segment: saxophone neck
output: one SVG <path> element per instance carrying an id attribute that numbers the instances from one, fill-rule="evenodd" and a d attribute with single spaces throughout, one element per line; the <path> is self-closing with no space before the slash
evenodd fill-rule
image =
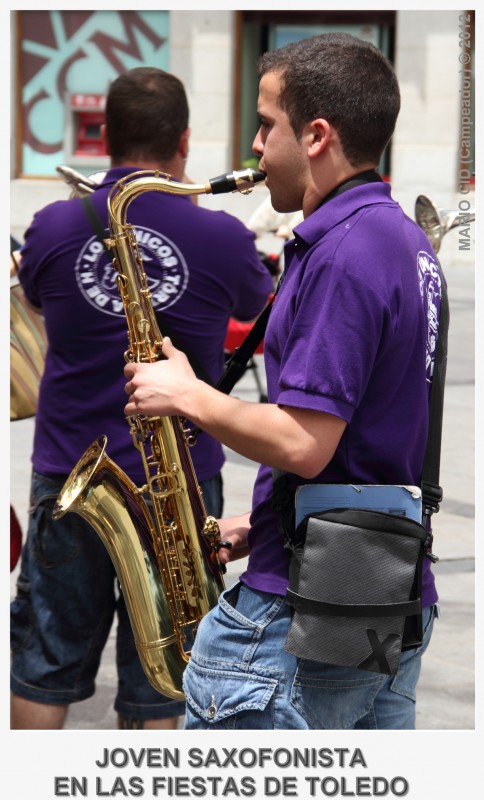
<path id="1" fill-rule="evenodd" d="M 265 180 L 265 174 L 251 169 L 240 170 L 215 177 L 202 184 L 188 184 L 173 180 L 171 174 L 149 170 L 141 170 L 130 174 L 118 181 L 112 189 L 108 198 L 108 207 L 110 222 L 111 235 L 116 236 L 119 232 L 119 226 L 124 227 L 128 208 L 130 204 L 138 195 L 147 191 L 157 191 L 174 195 L 185 195 L 216 194 L 234 192 L 249 194 L 255 186 Z"/>

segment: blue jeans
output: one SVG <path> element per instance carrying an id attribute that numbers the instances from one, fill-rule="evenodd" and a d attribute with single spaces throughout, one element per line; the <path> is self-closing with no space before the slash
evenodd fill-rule
<path id="1" fill-rule="evenodd" d="M 203 619 L 196 636 L 191 658 L 184 674 L 184 689 L 186 697 L 185 729 L 413 729 L 415 725 L 415 696 L 422 655 L 429 643 L 436 606 L 426 610 L 424 615 L 425 637 L 421 647 L 402 653 L 399 671 L 395 677 L 298 659 L 283 649 L 291 620 L 291 610 L 283 597 L 250 589 L 239 583 L 221 594 L 218 606 Z"/>
<path id="2" fill-rule="evenodd" d="M 52 509 L 65 481 L 33 473 L 29 527 L 17 582 L 17 594 L 11 605 L 11 690 L 20 697 L 42 703 L 63 705 L 86 699 L 94 694 L 96 677 L 102 654 L 116 613 L 118 621 L 116 639 L 116 662 L 118 681 L 115 710 L 124 717 L 136 720 L 162 719 L 184 714 L 185 703 L 166 698 L 153 688 L 146 677 L 137 653 L 124 599 L 118 592 L 116 574 L 110 558 L 101 540 L 88 523 L 75 513 L 69 513 L 56 522 L 52 521 Z M 221 490 L 221 480 L 212 479 L 205 505 L 217 512 L 222 501 L 216 490 Z"/>

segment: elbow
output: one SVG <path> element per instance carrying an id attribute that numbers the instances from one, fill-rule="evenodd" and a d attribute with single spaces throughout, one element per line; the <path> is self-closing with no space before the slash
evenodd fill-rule
<path id="1" fill-rule="evenodd" d="M 330 459 L 323 456 L 320 452 L 316 453 L 306 453 L 304 454 L 300 453 L 292 453 L 291 464 L 290 468 L 285 468 L 290 472 L 308 480 L 312 480 L 318 476 L 326 467 Z"/>
<path id="2" fill-rule="evenodd" d="M 333 415 L 310 411 L 305 413 L 291 414 L 297 418 L 290 421 L 297 423 L 287 427 L 287 435 L 281 439 L 286 465 L 281 468 L 307 480 L 312 480 L 318 477 L 326 468 L 332 459 L 340 441 L 347 423 Z M 289 411 L 288 416 L 292 416 Z"/>
<path id="3" fill-rule="evenodd" d="M 327 464 L 326 463 L 322 464 L 319 464 L 310 469 L 306 464 L 304 469 L 300 469 L 296 474 L 298 474 L 302 477 L 308 480 L 312 480 L 320 475 L 325 468 Z"/>

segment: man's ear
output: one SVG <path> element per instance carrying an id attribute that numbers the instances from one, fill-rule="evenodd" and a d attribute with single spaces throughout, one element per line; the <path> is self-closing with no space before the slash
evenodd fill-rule
<path id="1" fill-rule="evenodd" d="M 106 132 L 106 124 L 102 123 L 100 127 L 100 132 L 101 138 L 106 155 L 110 155 L 110 151 Z"/>
<path id="2" fill-rule="evenodd" d="M 180 140 L 178 149 L 180 154 L 183 159 L 187 159 L 189 150 L 189 138 L 191 133 L 190 128 L 186 128 L 182 134 Z"/>
<path id="3" fill-rule="evenodd" d="M 318 156 L 327 146 L 331 137 L 331 126 L 329 122 L 322 118 L 314 119 L 309 125 L 308 138 L 308 154 L 310 158 Z"/>

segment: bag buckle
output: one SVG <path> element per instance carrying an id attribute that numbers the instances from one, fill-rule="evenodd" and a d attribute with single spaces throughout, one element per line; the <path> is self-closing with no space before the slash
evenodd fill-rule
<path id="1" fill-rule="evenodd" d="M 433 513 L 438 513 L 440 504 L 443 498 L 443 491 L 441 487 L 433 484 L 422 483 L 422 497 L 424 508 L 423 515 L 429 516 Z"/>
<path id="2" fill-rule="evenodd" d="M 433 536 L 431 530 L 427 532 L 424 544 L 424 551 L 425 555 L 432 563 L 436 563 L 440 560 L 438 556 L 433 553 L 432 554 Z"/>

